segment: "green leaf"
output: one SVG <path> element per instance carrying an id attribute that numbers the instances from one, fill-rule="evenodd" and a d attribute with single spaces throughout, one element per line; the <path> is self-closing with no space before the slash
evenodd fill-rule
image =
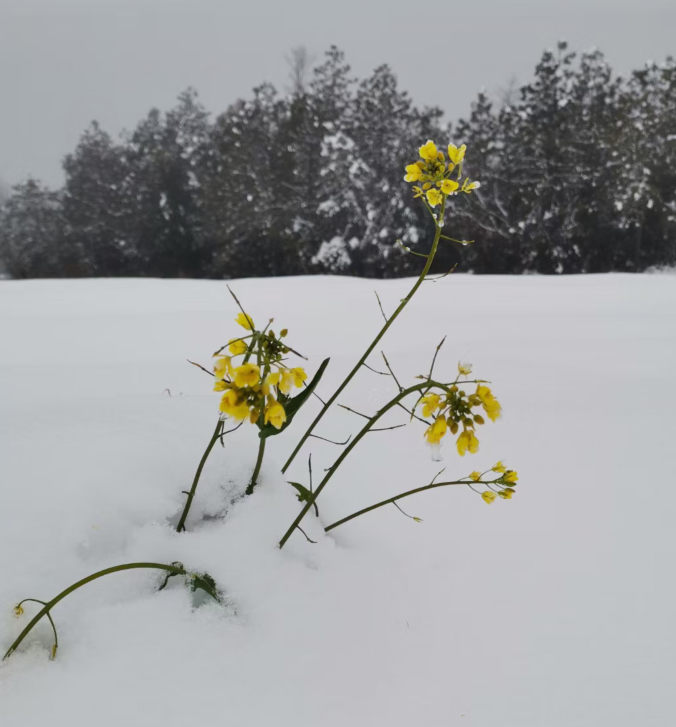
<path id="1" fill-rule="evenodd" d="M 282 403 L 285 409 L 287 419 L 283 425 L 279 430 L 270 424 L 264 425 L 260 430 L 259 437 L 264 438 L 277 435 L 284 431 L 291 423 L 296 413 L 306 402 L 312 394 L 323 375 L 325 370 L 329 363 L 330 359 L 328 358 L 323 361 L 315 375 L 306 388 L 299 394 L 295 397 L 286 399 L 280 396 L 280 403 Z"/>
<path id="2" fill-rule="evenodd" d="M 300 502 L 308 502 L 312 500 L 313 494 L 304 486 L 299 483 L 289 481 L 288 483 L 294 487 L 298 492 L 297 497 Z"/>
<path id="3" fill-rule="evenodd" d="M 298 492 L 297 497 L 300 502 L 312 502 L 315 496 L 312 492 L 300 483 L 288 481 L 288 483 L 294 487 Z M 316 515 L 319 516 L 318 508 L 315 502 L 314 507 Z"/>
<path id="4" fill-rule="evenodd" d="M 191 582 L 191 590 L 194 592 L 199 589 L 204 591 L 218 602 L 220 603 L 221 599 L 217 585 L 213 578 L 209 574 L 205 573 L 197 574 L 193 572 Z"/>

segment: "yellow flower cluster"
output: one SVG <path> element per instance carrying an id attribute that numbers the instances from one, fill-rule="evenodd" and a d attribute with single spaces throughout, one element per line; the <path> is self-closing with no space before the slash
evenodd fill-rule
<path id="1" fill-rule="evenodd" d="M 301 388 L 308 375 L 301 367 L 287 368 L 282 362 L 290 350 L 281 340 L 289 332 L 283 329 L 278 338 L 272 330 L 256 331 L 252 317 L 242 312 L 234 320 L 251 334 L 229 341 L 226 345 L 231 355 L 222 355 L 222 349 L 215 354 L 214 371 L 214 391 L 224 392 L 219 407 L 222 417 L 231 417 L 237 421 L 248 419 L 253 424 L 270 424 L 279 430 L 288 418 L 279 395 L 286 397 L 294 387 Z M 233 357 L 245 356 L 240 366 L 233 363 Z M 250 361 L 255 356 L 256 364 Z"/>
<path id="2" fill-rule="evenodd" d="M 468 479 L 475 483 L 487 485 L 491 488 L 483 492 L 475 491 L 480 493 L 483 500 L 488 504 L 492 504 L 498 496 L 502 499 L 507 500 L 511 500 L 516 491 L 515 488 L 518 478 L 517 472 L 513 470 L 507 470 L 501 460 L 488 471 L 490 471 L 502 474 L 498 479 L 487 482 L 481 479 L 486 473 L 480 473 L 477 471 L 470 473 Z"/>
<path id="3" fill-rule="evenodd" d="M 459 435 L 456 444 L 458 453 L 463 457 L 467 452 L 476 453 L 480 447 L 475 432 L 476 425 L 483 425 L 485 421 L 482 415 L 471 410 L 481 406 L 490 420 L 495 422 L 501 413 L 501 406 L 487 385 L 478 382 L 475 393 L 468 394 L 457 385 L 462 383 L 459 379 L 453 385 L 439 389 L 441 393 L 427 392 L 421 399 L 423 417 L 434 417 L 434 422 L 426 429 L 425 437 L 430 444 L 437 445 L 450 429 L 452 435 L 457 434 L 462 424 L 462 431 Z M 461 375 L 467 375 L 471 370 L 471 364 L 459 364 L 458 368 Z"/>
<path id="4" fill-rule="evenodd" d="M 430 140 L 419 149 L 420 160 L 405 167 L 406 174 L 404 178 L 407 183 L 420 182 L 422 186 L 413 186 L 414 197 L 425 197 L 428 204 L 432 207 L 439 205 L 445 197 L 461 192 L 468 193 L 480 187 L 480 182 L 471 180 L 467 177 L 462 180 L 462 165 L 466 150 L 466 144 L 458 147 L 450 143 L 448 147 L 448 162 L 443 152 L 438 150 L 434 142 Z M 455 171 L 455 179 L 450 178 Z"/>

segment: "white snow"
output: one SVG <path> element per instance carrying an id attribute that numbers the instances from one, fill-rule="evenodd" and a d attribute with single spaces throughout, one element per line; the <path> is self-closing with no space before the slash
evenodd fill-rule
<path id="1" fill-rule="evenodd" d="M 257 493 L 229 508 L 232 497 L 246 486 L 257 448 L 254 428 L 243 427 L 213 452 L 197 494 L 187 534 L 176 535 L 166 523 L 177 514 L 216 420 L 218 399 L 208 377 L 185 360 L 209 363 L 211 352 L 234 336 L 236 309 L 223 282 L 132 280 L 0 282 L 0 646 L 4 652 L 36 609 L 30 603 L 19 620 L 11 609 L 22 597 L 48 598 L 97 569 L 134 560 L 176 561 L 213 575 L 233 605 L 192 607 L 191 595 L 177 583 L 158 594 L 152 570 L 115 574 L 82 588 L 53 609 L 61 643 L 56 661 L 49 661 L 50 631 L 45 622 L 0 669 L 0 725 L 102 727 L 207 724 L 289 727 L 451 727 L 663 727 L 672 723 L 676 646 L 674 415 L 676 408 L 676 285 L 673 276 L 479 277 L 453 275 L 423 286 L 381 345 L 402 382 L 427 371 L 436 344 L 448 333 L 434 370 L 452 378 L 459 360 L 473 362 L 475 375 L 489 380 L 504 409 L 503 419 L 480 430 L 481 450 L 462 459 L 444 442 L 446 474 L 452 479 L 503 460 L 520 474 L 516 498 L 488 505 L 466 488 L 444 488 L 403 500 L 403 510 L 424 520 L 420 525 L 388 506 L 324 535 L 314 515 L 304 521 L 314 546 L 297 533 L 282 552 L 275 546 L 301 506 L 279 469 L 318 407 L 310 402 L 287 433 L 271 440 Z M 381 281 L 323 277 L 233 281 L 232 286 L 256 321 L 275 316 L 275 327 L 289 327 L 292 345 L 310 357 L 310 373 L 327 354 L 333 359 L 318 393 L 328 395 L 383 323 L 373 289 L 390 313 L 409 289 L 411 280 Z M 426 484 L 442 466 L 432 461 L 418 423 L 406 428 L 369 434 L 318 499 L 324 524 L 399 491 Z M 339 401 L 361 411 L 373 411 L 397 391 L 389 379 L 364 370 Z M 307 485 L 307 455 L 312 451 L 315 481 L 341 450 L 314 438 L 287 475 Z M 321 436 L 342 439 L 362 426 L 361 419 L 336 407 L 316 430 Z M 379 355 L 369 363 L 382 371 Z"/>

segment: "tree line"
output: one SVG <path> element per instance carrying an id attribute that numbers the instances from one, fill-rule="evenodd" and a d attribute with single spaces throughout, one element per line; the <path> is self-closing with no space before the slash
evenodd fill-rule
<path id="1" fill-rule="evenodd" d="M 453 198 L 447 221 L 448 236 L 477 242 L 462 249 L 449 242 L 435 261 L 443 271 L 461 261 L 461 270 L 482 273 L 570 273 L 644 270 L 650 266 L 676 265 L 676 62 L 652 63 L 624 78 L 615 76 L 600 51 L 575 55 L 562 42 L 555 51 L 545 51 L 529 84 L 507 91 L 497 100 L 480 93 L 466 118 L 448 125 L 440 109 L 416 106 L 386 65 L 362 81 L 354 78 L 342 52 L 333 46 L 313 69 L 302 50 L 292 54 L 293 86 L 283 93 L 266 83 L 213 119 L 190 89 L 168 113 L 153 110 L 132 130 L 115 139 L 93 122 L 63 163 L 65 183 L 55 191 L 32 179 L 15 187 L 0 208 L 0 263 L 12 277 L 144 276 L 224 278 L 319 273 L 388 277 L 412 274 L 420 265 L 405 247 L 424 252 L 430 233 L 430 217 L 403 180 L 405 165 L 414 161 L 416 150 L 426 139 L 468 144 L 466 172 L 482 182 L 479 191 Z"/>

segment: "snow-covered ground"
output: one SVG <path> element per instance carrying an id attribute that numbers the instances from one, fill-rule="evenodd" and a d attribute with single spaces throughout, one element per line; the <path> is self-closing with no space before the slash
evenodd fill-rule
<path id="1" fill-rule="evenodd" d="M 24 597 L 48 599 L 84 575 L 125 561 L 177 561 L 211 574 L 227 593 L 232 605 L 192 607 L 191 595 L 178 584 L 158 593 L 152 570 L 115 574 L 79 590 L 53 609 L 61 640 L 58 658 L 49 661 L 50 631 L 46 621 L 0 669 L 0 725 L 100 727 L 203 724 L 290 727 L 450 727 L 665 727 L 675 721 L 676 629 L 674 444 L 676 432 L 676 280 L 671 276 L 609 275 L 565 278 L 452 276 L 424 286 L 381 345 L 403 382 L 427 371 L 434 347 L 448 333 L 435 369 L 445 380 L 455 375 L 458 360 L 474 362 L 476 375 L 489 379 L 505 410 L 501 421 L 482 427 L 480 453 L 460 459 L 448 441 L 443 448 L 449 480 L 503 459 L 520 473 L 517 497 L 488 506 L 466 488 L 446 488 L 406 499 L 402 507 L 425 521 L 419 525 L 388 506 L 324 535 L 314 517 L 305 520 L 313 546 L 297 533 L 282 552 L 275 546 L 300 507 L 279 469 L 318 407 L 310 402 L 288 432 L 271 440 L 258 492 L 230 508 L 232 497 L 245 487 L 256 453 L 255 429 L 246 425 L 214 450 L 201 484 L 186 534 L 178 535 L 166 524 L 179 510 L 215 421 L 218 399 L 207 376 L 186 362 L 187 357 L 209 365 L 211 352 L 235 334 L 235 306 L 222 282 L 134 280 L 0 282 L 0 646 L 4 652 L 35 609 L 16 620 L 11 607 Z M 333 359 L 318 393 L 330 393 L 382 324 L 373 289 L 391 312 L 412 282 L 332 278 L 236 280 L 233 287 L 257 321 L 274 315 L 277 327 L 289 326 L 291 344 L 310 357 L 310 373 L 327 354 Z M 439 469 L 422 437 L 422 424 L 370 435 L 355 450 L 318 501 L 326 523 L 398 491 L 426 484 Z M 390 380 L 364 370 L 339 400 L 360 411 L 373 411 L 396 391 Z M 295 462 L 287 478 L 307 483 L 307 456 L 312 451 L 315 474 L 330 465 L 340 449 L 314 438 Z M 337 407 L 316 431 L 324 437 L 343 439 L 363 422 Z"/>

